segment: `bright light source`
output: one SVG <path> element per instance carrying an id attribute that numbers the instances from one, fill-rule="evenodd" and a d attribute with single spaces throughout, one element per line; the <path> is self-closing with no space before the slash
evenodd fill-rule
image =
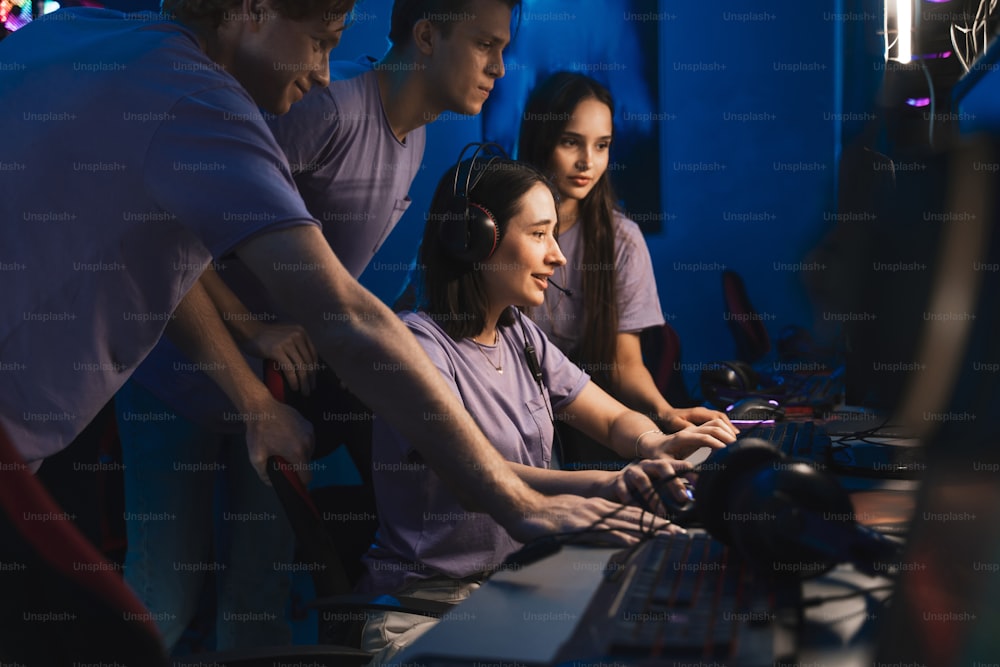
<path id="1" fill-rule="evenodd" d="M 897 30 L 898 46 L 896 59 L 901 63 L 909 63 L 912 59 L 912 29 L 913 23 L 912 0 L 896 0 Z"/>
<path id="2" fill-rule="evenodd" d="M 885 18 L 884 32 L 885 38 L 885 61 L 893 60 L 903 63 L 911 63 L 912 57 L 913 23 L 914 19 L 913 4 L 915 0 L 884 0 Z"/>

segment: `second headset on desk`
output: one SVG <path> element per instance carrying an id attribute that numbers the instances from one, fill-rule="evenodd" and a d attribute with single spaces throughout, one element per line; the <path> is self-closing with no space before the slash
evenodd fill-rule
<path id="1" fill-rule="evenodd" d="M 698 468 L 694 505 L 687 516 L 700 522 L 713 537 L 730 546 L 759 571 L 771 576 L 804 578 L 822 574 L 841 562 L 850 562 L 860 571 L 875 575 L 893 575 L 898 571 L 902 556 L 901 544 L 856 522 L 852 503 L 846 492 L 833 476 L 805 462 L 789 458 L 768 442 L 754 438 L 745 438 L 725 448 L 716 450 Z"/>

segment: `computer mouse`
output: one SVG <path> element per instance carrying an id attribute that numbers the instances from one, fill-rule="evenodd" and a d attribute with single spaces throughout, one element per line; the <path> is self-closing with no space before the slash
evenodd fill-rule
<path id="1" fill-rule="evenodd" d="M 776 421 L 784 419 L 785 411 L 776 400 L 756 396 L 752 396 L 741 399 L 730 405 L 724 410 L 731 421 L 745 423 L 749 422 Z"/>

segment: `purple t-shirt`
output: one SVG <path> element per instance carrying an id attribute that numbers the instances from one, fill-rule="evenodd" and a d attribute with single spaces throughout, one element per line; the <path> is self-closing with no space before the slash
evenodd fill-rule
<path id="1" fill-rule="evenodd" d="M 613 221 L 615 233 L 615 264 L 617 272 L 619 333 L 638 332 L 664 323 L 650 255 L 640 229 L 636 223 L 616 212 Z M 554 289 L 547 289 L 543 305 L 532 310 L 531 317 L 552 341 L 568 356 L 576 358 L 580 348 L 584 317 L 583 290 L 583 271 L 588 269 L 583 262 L 582 225 L 578 223 L 559 236 L 560 247 L 567 260 L 566 265 L 556 270 L 554 278 L 561 286 L 573 292 L 572 297 Z"/>
<path id="2" fill-rule="evenodd" d="M 369 570 L 365 586 L 374 591 L 393 591 L 411 580 L 437 575 L 461 578 L 488 571 L 521 546 L 487 514 L 467 512 L 434 472 L 422 463 L 405 437 L 376 417 L 373 436 L 373 471 L 380 524 L 375 544 L 365 559 Z M 470 339 L 455 341 L 425 313 L 404 312 L 402 318 L 491 443 L 505 459 L 545 469 L 550 463 L 553 432 L 546 399 L 556 412 L 573 402 L 588 382 L 590 377 L 563 355 L 527 317 L 523 319 L 528 338 L 537 351 L 548 399 L 544 398 L 524 359 L 524 332 L 518 324 L 500 329 L 498 345 L 480 348 Z M 429 422 L 442 416 L 428 413 L 425 417 Z M 494 366 L 502 366 L 502 375 Z"/>
<path id="3" fill-rule="evenodd" d="M 393 133 L 383 108 L 376 72 L 369 61 L 363 64 L 341 62 L 331 66 L 331 77 L 337 79 L 327 87 L 314 89 L 288 113 L 269 121 L 269 125 L 291 164 L 297 185 L 309 208 L 322 223 L 324 235 L 348 271 L 357 278 L 362 273 L 411 203 L 408 190 L 420 167 L 425 146 L 425 126 L 412 130 L 402 142 Z"/>
<path id="4" fill-rule="evenodd" d="M 315 223 L 297 194 L 288 165 L 247 91 L 202 52 L 192 32 L 155 15 L 127 16 L 107 9 L 63 9 L 40 19 L 0 42 L 0 125 L 4 130 L 0 159 L 7 166 L 0 181 L 0 263 L 17 269 L 0 271 L 0 286 L 5 300 L 0 319 L 0 422 L 26 460 L 38 461 L 70 443 L 155 345 L 177 304 L 208 263 L 259 232 Z"/>
<path id="5" fill-rule="evenodd" d="M 420 166 L 425 144 L 425 127 L 417 128 L 401 143 L 393 133 L 384 112 L 375 72 L 368 63 L 331 63 L 331 86 L 314 90 L 282 116 L 268 117 L 268 124 L 292 168 L 295 182 L 309 211 L 322 223 L 323 233 L 337 257 L 355 278 L 359 277 L 409 205 L 408 190 Z M 237 432 L 243 429 L 231 404 L 220 389 L 168 340 L 163 339 L 135 374 L 133 379 L 186 418 L 219 432 Z M 287 318 L 280 304 L 271 304 L 262 285 L 238 260 L 229 259 L 217 267 L 218 273 L 263 323 Z M 260 368 L 260 360 L 247 358 L 252 368 Z"/>

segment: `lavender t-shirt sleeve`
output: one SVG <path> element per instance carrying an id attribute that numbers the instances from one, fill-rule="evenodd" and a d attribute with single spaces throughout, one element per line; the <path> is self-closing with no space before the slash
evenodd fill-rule
<path id="1" fill-rule="evenodd" d="M 638 332 L 647 328 L 664 324 L 652 263 L 648 248 L 637 224 L 621 215 L 616 213 L 615 223 L 616 233 L 616 265 L 618 269 L 618 298 L 619 332 Z"/>

